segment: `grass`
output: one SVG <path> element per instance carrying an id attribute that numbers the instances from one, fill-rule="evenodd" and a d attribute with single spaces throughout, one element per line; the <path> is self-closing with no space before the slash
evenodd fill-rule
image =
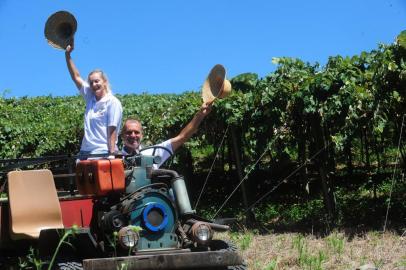
<path id="1" fill-rule="evenodd" d="M 305 197 L 293 192 L 295 186 L 289 185 L 289 189 L 294 196 L 284 196 L 278 197 L 281 193 L 273 195 L 272 199 L 257 206 L 254 210 L 256 221 L 252 224 L 248 224 L 249 228 L 255 228 L 255 232 L 237 223 L 233 228 L 241 233 L 232 232 L 224 236 L 236 242 L 248 264 L 249 270 L 291 269 L 318 270 L 327 269 L 331 270 L 352 269 L 368 264 L 374 265 L 380 270 L 406 270 L 406 242 L 405 211 L 406 207 L 405 198 L 406 185 L 403 181 L 398 181 L 391 198 L 388 220 L 389 228 L 386 232 L 382 232 L 390 192 L 391 178 L 383 178 L 377 184 L 376 195 L 371 188 L 357 175 L 353 178 L 340 178 L 335 189 L 336 209 L 336 218 L 333 224 L 329 223 L 325 215 L 324 204 L 321 196 L 311 196 Z M 244 221 L 245 215 L 238 212 L 234 215 Z M 232 208 L 237 211 L 243 207 L 237 205 Z M 234 216 L 226 212 L 223 216 Z"/>
<path id="2" fill-rule="evenodd" d="M 345 236 L 336 232 L 334 232 L 326 238 L 326 244 L 327 244 L 329 251 L 330 249 L 332 253 L 335 254 L 341 255 L 342 254 L 344 250 Z"/>
<path id="3" fill-rule="evenodd" d="M 265 235 L 255 234 L 248 230 L 237 237 L 235 233 L 221 234 L 220 237 L 232 239 L 241 245 L 247 239 L 251 239 L 247 248 L 240 250 L 248 265 L 248 269 L 257 270 L 281 270 L 285 269 L 296 270 L 302 269 L 307 270 L 320 270 L 327 269 L 332 270 L 353 269 L 366 264 L 372 264 L 380 270 L 406 269 L 406 237 L 392 232 L 383 233 L 375 231 L 358 234 L 350 234 L 346 232 L 340 232 L 336 231 L 326 236 L 318 236 L 310 234 L 292 233 L 274 234 L 270 233 Z"/>
<path id="4" fill-rule="evenodd" d="M 69 241 L 72 236 L 74 237 L 77 232 L 78 226 L 74 226 L 71 228 L 58 231 L 61 233 L 61 237 L 56 248 L 55 249 L 51 259 L 49 262 L 40 260 L 40 258 L 38 249 L 30 247 L 28 255 L 24 258 L 25 257 L 18 257 L 18 269 L 27 269 L 34 270 L 32 269 L 40 270 L 45 269 L 50 270 L 54 268 L 55 261 L 60 250 L 63 245 L 67 245 L 71 246 Z"/>
<path id="5" fill-rule="evenodd" d="M 297 263 L 302 269 L 317 270 L 321 270 L 322 268 L 322 264 L 326 257 L 325 252 L 321 250 L 319 250 L 314 254 L 312 254 L 309 250 L 307 242 L 303 234 L 297 234 L 293 239 L 292 244 L 292 248 L 297 250 Z"/>
<path id="6" fill-rule="evenodd" d="M 252 242 L 254 235 L 252 232 L 248 232 L 241 234 L 233 232 L 231 232 L 230 235 L 231 240 L 238 245 L 238 247 L 242 250 L 247 250 L 250 246 Z"/>
<path id="7" fill-rule="evenodd" d="M 278 256 L 276 259 L 272 259 L 271 262 L 266 265 L 264 269 L 267 270 L 276 270 L 278 265 Z"/>

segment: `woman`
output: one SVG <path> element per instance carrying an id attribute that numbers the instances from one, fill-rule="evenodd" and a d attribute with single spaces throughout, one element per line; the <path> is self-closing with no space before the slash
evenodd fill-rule
<path id="1" fill-rule="evenodd" d="M 117 151 L 117 139 L 122 117 L 122 108 L 121 103 L 116 97 L 112 95 L 109 83 L 106 75 L 100 70 L 95 70 L 89 73 L 87 81 L 83 80 L 71 57 L 71 52 L 75 49 L 72 41 L 72 45 L 68 45 L 65 52 L 66 63 L 72 79 L 78 88 L 86 103 L 86 107 L 84 117 L 84 135 L 80 150 L 80 155 L 97 154 L 107 154 L 111 155 Z"/>

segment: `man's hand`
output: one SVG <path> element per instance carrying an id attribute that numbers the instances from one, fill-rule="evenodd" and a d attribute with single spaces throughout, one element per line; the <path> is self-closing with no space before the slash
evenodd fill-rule
<path id="1" fill-rule="evenodd" d="M 211 112 L 212 108 L 213 102 L 205 102 L 207 103 L 203 103 L 200 109 L 200 113 L 205 117 Z"/>
<path id="2" fill-rule="evenodd" d="M 197 130 L 201 123 L 204 119 L 211 111 L 213 102 L 205 102 L 207 103 L 203 103 L 199 110 L 195 115 L 191 121 L 184 127 L 178 135 L 171 139 L 172 150 L 175 152 L 178 148 L 186 142 Z"/>

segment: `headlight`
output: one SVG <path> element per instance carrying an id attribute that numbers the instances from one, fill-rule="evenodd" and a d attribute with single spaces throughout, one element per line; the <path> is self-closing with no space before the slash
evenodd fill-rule
<path id="1" fill-rule="evenodd" d="M 121 228 L 118 233 L 118 238 L 120 243 L 122 247 L 128 249 L 132 248 L 137 245 L 139 238 L 139 234 L 129 226 L 128 226 Z"/>
<path id="2" fill-rule="evenodd" d="M 197 222 L 192 226 L 191 231 L 191 232 L 193 240 L 201 244 L 205 244 L 211 240 L 213 235 L 211 227 L 207 224 L 203 222 Z"/>

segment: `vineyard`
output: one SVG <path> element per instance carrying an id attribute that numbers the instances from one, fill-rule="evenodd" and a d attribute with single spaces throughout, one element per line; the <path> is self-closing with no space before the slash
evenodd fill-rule
<path id="1" fill-rule="evenodd" d="M 406 170 L 405 122 L 406 108 L 406 56 L 405 35 L 400 34 L 397 44 L 379 46 L 376 50 L 349 57 L 335 56 L 329 58 L 325 66 L 303 62 L 299 59 L 285 58 L 273 58 L 276 70 L 263 78 L 254 73 L 242 74 L 231 79 L 234 91 L 227 99 L 219 100 L 199 131 L 176 155 L 170 166 L 175 167 L 189 179 L 191 198 L 196 203 L 203 187 L 199 211 L 208 216 L 213 216 L 227 197 L 233 195 L 219 214 L 223 216 L 232 215 L 244 216 L 267 225 L 311 224 L 328 223 L 350 225 L 354 223 L 367 225 L 371 223 L 381 226 L 388 221 L 390 225 L 403 224 L 406 218 L 406 182 L 403 175 Z M 82 134 L 84 103 L 80 96 L 64 97 L 47 97 L 0 98 L 0 159 L 64 155 L 75 155 L 79 150 Z M 125 118 L 132 116 L 142 119 L 145 130 L 144 144 L 160 142 L 177 134 L 192 117 L 201 104 L 200 92 L 192 91 L 181 94 L 163 94 L 117 95 L 123 105 Z M 53 169 L 61 169 L 61 163 L 45 165 Z M 239 191 L 232 193 L 237 186 Z"/>

